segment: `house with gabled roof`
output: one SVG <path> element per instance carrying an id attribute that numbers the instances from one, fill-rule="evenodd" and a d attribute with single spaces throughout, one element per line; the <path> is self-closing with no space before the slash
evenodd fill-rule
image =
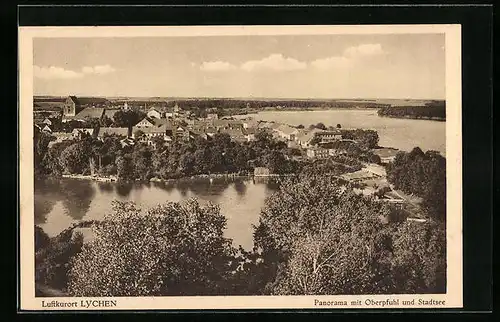
<path id="1" fill-rule="evenodd" d="M 49 125 L 45 125 L 42 129 L 41 131 L 44 132 L 48 133 L 52 133 L 52 130 L 50 126 Z"/>
<path id="2" fill-rule="evenodd" d="M 294 141 L 296 136 L 299 132 L 299 130 L 286 124 L 280 124 L 278 127 L 274 128 L 274 132 L 277 134 L 278 138 L 284 139 L 290 141 Z"/>
<path id="3" fill-rule="evenodd" d="M 245 129 L 250 128 L 257 128 L 259 123 L 260 122 L 251 117 L 250 118 L 244 119 L 242 120 L 243 126 Z"/>
<path id="4" fill-rule="evenodd" d="M 225 129 L 221 129 L 220 128 L 219 133 L 225 133 L 229 134 L 229 135 L 233 141 L 239 142 L 243 142 L 248 141 L 246 136 L 243 132 L 243 128 L 229 128 Z"/>
<path id="5" fill-rule="evenodd" d="M 147 117 L 152 118 L 161 119 L 166 117 L 165 112 L 166 112 L 164 108 L 156 107 L 152 107 L 148 110 L 147 115 Z"/>
<path id="6" fill-rule="evenodd" d="M 300 130 L 296 136 L 296 140 L 300 145 L 300 146 L 304 148 L 308 148 L 309 147 L 311 142 L 317 133 L 324 131 L 324 130 L 318 129 L 316 128 L 309 130 Z"/>
<path id="7" fill-rule="evenodd" d="M 155 126 L 155 124 L 153 120 L 148 117 L 145 117 L 145 118 L 138 122 L 134 127 L 142 129 L 142 128 L 153 127 Z"/>

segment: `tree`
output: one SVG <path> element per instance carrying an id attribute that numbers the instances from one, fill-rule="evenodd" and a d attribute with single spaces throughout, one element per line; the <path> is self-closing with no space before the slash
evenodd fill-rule
<path id="1" fill-rule="evenodd" d="M 319 129 L 325 130 L 328 128 L 324 125 L 326 124 L 324 124 L 320 122 L 321 123 L 317 123 L 315 127 Z"/>
<path id="2" fill-rule="evenodd" d="M 100 120 L 100 126 L 103 127 L 111 127 L 112 123 L 113 125 L 113 120 L 109 117 L 106 115 L 104 115 Z"/>
<path id="3" fill-rule="evenodd" d="M 165 143 L 165 140 L 163 136 L 154 136 L 151 141 L 152 141 L 154 148 L 157 149 L 161 148 Z"/>
<path id="4" fill-rule="evenodd" d="M 69 293 L 74 296 L 149 296 L 172 295 L 216 295 L 224 293 L 224 281 L 228 276 L 229 260 L 232 255 L 231 241 L 223 236 L 227 220 L 221 213 L 217 205 L 209 204 L 202 208 L 195 199 L 191 199 L 183 203 L 169 203 L 144 211 L 140 210 L 132 203 L 114 202 L 114 213 L 94 226 L 95 238 L 90 244 L 86 244 L 72 262 L 69 274 Z"/>
<path id="5" fill-rule="evenodd" d="M 280 190 L 267 200 L 254 235 L 254 244 L 262 250 L 262 256 L 265 262 L 271 261 L 278 263 L 267 273 L 275 277 L 265 287 L 266 294 L 277 295 L 336 294 L 386 294 L 419 292 L 430 293 L 437 291 L 443 292 L 442 284 L 446 281 L 443 275 L 444 247 L 445 235 L 443 229 L 437 229 L 435 225 L 413 228 L 412 224 L 405 221 L 388 223 L 382 219 L 390 216 L 390 209 L 350 190 L 342 191 L 337 181 L 323 176 L 311 176 L 292 181 L 287 181 L 282 184 Z M 423 267 L 417 265 L 418 260 L 424 263 Z M 429 277 L 424 282 L 422 277 Z"/>
<path id="6" fill-rule="evenodd" d="M 304 128 L 304 125 L 300 124 L 297 126 L 297 128 L 302 129 Z"/>
<path id="7" fill-rule="evenodd" d="M 262 161 L 265 167 L 267 167 L 270 171 L 272 173 L 278 174 L 283 172 L 286 161 L 284 155 L 280 152 L 275 150 L 271 150 L 266 154 L 263 157 Z"/>
<path id="8" fill-rule="evenodd" d="M 133 167 L 130 156 L 118 156 L 115 161 L 117 170 L 117 175 L 118 179 L 123 180 L 133 179 Z"/>
<path id="9" fill-rule="evenodd" d="M 387 180 L 394 185 L 396 189 L 400 189 L 406 193 L 418 195 L 424 199 L 422 205 L 430 217 L 440 221 L 445 221 L 446 215 L 446 159 L 435 151 L 427 151 L 425 154 L 420 148 L 416 147 L 410 153 L 400 152 L 396 155 L 395 161 L 387 166 Z"/>
<path id="10" fill-rule="evenodd" d="M 86 118 L 85 116 L 85 127 L 89 128 L 98 129 L 101 125 L 101 121 L 99 118 L 91 117 L 87 116 Z"/>
<path id="11" fill-rule="evenodd" d="M 336 126 L 339 130 L 341 127 L 342 129 L 341 124 L 338 124 Z"/>
<path id="12" fill-rule="evenodd" d="M 144 134 L 145 133 L 141 130 L 139 129 L 135 131 L 134 134 L 134 138 L 138 139 L 142 137 Z"/>
<path id="13" fill-rule="evenodd" d="M 44 132 L 40 131 L 35 127 L 34 136 L 34 146 L 33 144 L 34 152 L 34 167 L 35 173 L 40 173 L 45 171 L 43 167 L 43 160 L 49 149 L 48 146 L 51 141 L 55 140 L 55 137 Z"/>
<path id="14" fill-rule="evenodd" d="M 47 285 L 53 288 L 65 291 L 68 284 L 68 274 L 69 264 L 72 258 L 79 252 L 80 252 L 83 245 L 83 236 L 79 233 L 72 234 L 74 229 L 70 228 L 63 231 L 44 246 L 38 249 L 35 254 L 35 279 L 36 283 Z"/>
<path id="15" fill-rule="evenodd" d="M 412 293 L 416 294 L 429 293 L 446 293 L 446 235 L 444 225 L 432 222 L 423 223 L 409 222 L 405 221 L 399 225 L 394 235 L 393 242 L 393 249 L 394 257 L 392 261 L 393 280 L 395 281 L 397 293 Z"/>
<path id="16" fill-rule="evenodd" d="M 82 174 L 89 170 L 89 155 L 91 155 L 91 149 L 86 141 L 82 141 L 73 144 L 69 146 L 63 150 L 60 156 L 59 163 L 64 172 L 72 174 Z"/>
<path id="17" fill-rule="evenodd" d="M 146 115 L 145 113 L 137 110 L 121 110 L 116 112 L 113 116 L 113 122 L 116 127 L 131 127 L 138 123 L 141 119 L 143 119 Z"/>
<path id="18" fill-rule="evenodd" d="M 49 237 L 43 230 L 43 229 L 38 226 L 35 225 L 35 252 L 39 250 L 48 246 L 50 242 L 50 238 Z"/>

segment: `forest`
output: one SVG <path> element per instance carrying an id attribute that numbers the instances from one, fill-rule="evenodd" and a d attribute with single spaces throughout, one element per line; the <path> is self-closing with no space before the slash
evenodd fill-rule
<path id="1" fill-rule="evenodd" d="M 200 205 L 195 198 L 180 203 L 169 202 L 147 209 L 141 209 L 132 202 L 114 202 L 114 211 L 99 222 L 81 222 L 50 239 L 39 227 L 35 231 L 36 259 L 36 282 L 58 289 L 72 296 L 169 296 L 198 295 L 282 295 L 444 293 L 446 284 L 446 238 L 443 224 L 434 220 L 424 223 L 381 219 L 390 218 L 391 208 L 348 190 L 342 192 L 332 177 L 308 176 L 283 181 L 280 189 L 268 198 L 261 212 L 259 222 L 254 228 L 254 247 L 250 250 L 232 246 L 232 241 L 224 236 L 226 219 L 216 204 Z M 96 232 L 93 241 L 84 243 L 82 235 L 75 231 L 79 227 L 91 227 Z"/>
<path id="2" fill-rule="evenodd" d="M 438 152 L 430 150 L 424 153 L 420 148 L 416 147 L 410 152 L 399 152 L 396 156 L 395 161 L 386 167 L 388 181 L 394 185 L 396 189 L 400 189 L 404 192 L 410 194 L 414 194 L 423 198 L 423 206 L 426 210 L 428 215 L 440 221 L 445 221 L 446 217 L 446 159 Z"/>
<path id="3" fill-rule="evenodd" d="M 414 119 L 425 119 L 446 120 L 446 106 L 444 101 L 442 102 L 437 101 L 437 102 L 428 103 L 426 106 L 397 106 L 383 107 L 378 110 L 378 115 L 386 117 L 411 118 Z"/>

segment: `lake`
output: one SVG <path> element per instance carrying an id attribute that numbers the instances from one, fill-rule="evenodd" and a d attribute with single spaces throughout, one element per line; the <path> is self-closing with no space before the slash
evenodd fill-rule
<path id="1" fill-rule="evenodd" d="M 112 212 L 111 205 L 112 200 L 134 201 L 144 209 L 171 201 L 179 201 L 194 197 L 198 198 L 201 204 L 210 201 L 219 205 L 222 213 L 227 217 L 226 237 L 233 239 L 234 246 L 242 245 L 245 249 L 251 249 L 253 245 L 253 230 L 252 226 L 258 223 L 261 208 L 264 206 L 265 198 L 277 189 L 277 184 L 267 180 L 256 180 L 244 178 L 228 179 L 216 179 L 211 183 L 206 179 L 171 184 L 153 183 L 148 184 L 130 183 L 106 183 L 87 180 L 65 178 L 60 180 L 48 179 L 35 181 L 35 224 L 39 225 L 50 237 L 54 236 L 74 223 L 83 220 L 102 219 L 104 215 Z"/>
<path id="2" fill-rule="evenodd" d="M 446 141 L 445 122 L 426 120 L 404 119 L 382 117 L 378 116 L 376 109 L 334 109 L 330 110 L 300 111 L 266 111 L 255 114 L 241 115 L 237 118 L 253 117 L 258 120 L 279 122 L 296 126 L 301 124 L 307 127 L 311 124 L 316 124 L 321 122 L 327 126 L 335 126 L 340 123 L 343 128 L 352 128 L 373 129 L 377 131 L 379 136 L 379 146 L 392 147 L 402 150 L 409 151 L 418 145 L 423 151 L 432 150 L 439 151 L 444 157 L 446 154 Z"/>

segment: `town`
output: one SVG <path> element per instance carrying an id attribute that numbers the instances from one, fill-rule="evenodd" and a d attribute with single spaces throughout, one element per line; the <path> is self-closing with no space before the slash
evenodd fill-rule
<path id="1" fill-rule="evenodd" d="M 43 100 L 34 102 L 34 120 L 35 130 L 52 136 L 47 148 L 59 143 L 91 137 L 104 142 L 106 137 L 119 138 L 122 148 L 131 147 L 137 144 L 147 145 L 155 150 L 167 147 L 176 142 L 191 142 L 198 139 L 212 140 L 216 134 L 227 134 L 235 143 L 255 142 L 257 133 L 266 133 L 290 152 L 283 156 L 288 160 L 310 164 L 327 161 L 342 165 L 345 171 L 337 172 L 335 177 L 353 186 L 357 192 L 392 204 L 399 209 L 406 209 L 408 220 L 424 221 L 418 206 L 422 199 L 408 195 L 388 184 L 385 166 L 393 161 L 398 153 L 396 149 L 379 147 L 377 134 L 374 130 L 354 129 L 346 129 L 339 125 L 327 127 L 322 123 L 306 127 L 256 120 L 250 117 L 236 118 L 229 116 L 219 117 L 216 109 L 208 110 L 204 117 L 197 117 L 190 111 L 183 110 L 176 104 L 147 104 L 131 107 L 127 101 L 120 104 L 114 104 L 105 99 L 97 98 L 79 98 L 75 96 L 68 96 L 65 100 L 51 101 Z M 103 181 L 117 181 L 115 173 L 99 175 L 92 171 L 90 175 L 67 173 L 62 175 L 67 177 L 86 178 Z M 254 166 L 253 175 L 257 177 L 279 175 L 273 170 L 265 166 Z M 147 179 L 151 181 L 162 181 L 156 176 Z M 127 119 L 127 114 L 134 116 Z"/>

